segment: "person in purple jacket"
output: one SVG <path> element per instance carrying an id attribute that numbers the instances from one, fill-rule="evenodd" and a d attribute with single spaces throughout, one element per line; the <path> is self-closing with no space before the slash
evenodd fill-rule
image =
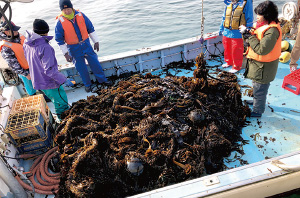
<path id="1" fill-rule="evenodd" d="M 33 26 L 33 32 L 27 32 L 26 39 L 23 46 L 24 52 L 29 65 L 29 69 L 33 86 L 36 90 L 40 90 L 44 92 L 47 97 L 49 97 L 54 104 L 56 113 L 58 118 L 61 119 L 61 114 L 69 108 L 67 96 L 65 91 L 62 85 L 64 84 L 67 86 L 74 86 L 71 79 L 66 78 L 63 74 L 58 71 L 58 66 L 53 47 L 48 43 L 54 36 L 48 36 L 49 28 L 48 24 L 44 20 L 40 19 L 35 19 Z"/>

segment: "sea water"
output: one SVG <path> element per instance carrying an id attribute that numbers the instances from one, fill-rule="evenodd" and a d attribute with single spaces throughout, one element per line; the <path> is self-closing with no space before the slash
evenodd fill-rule
<path id="1" fill-rule="evenodd" d="M 210 1 L 204 0 L 203 5 L 204 9 L 202 10 L 202 0 L 121 0 L 72 0 L 74 9 L 78 9 L 88 16 L 92 22 L 100 39 L 100 47 L 99 56 L 104 56 L 143 48 L 197 36 L 201 34 L 202 12 L 204 16 L 204 33 L 218 31 L 225 6 L 222 0 Z M 25 3 L 13 2 L 10 4 L 12 8 L 12 20 L 16 25 L 21 26 L 20 32 L 24 34 L 26 29 L 31 31 L 33 22 L 35 18 L 44 19 L 49 24 L 50 28 L 49 35 L 54 35 L 54 31 L 56 20 L 56 16 L 61 13 L 59 6 L 59 0 L 35 0 L 30 3 Z M 54 47 L 59 64 L 67 63 L 53 38 L 50 44 Z M 280 14 L 283 3 L 291 1 L 277 0 L 273 0 L 278 6 Z M 260 0 L 252 2 L 254 7 L 264 1 Z"/>

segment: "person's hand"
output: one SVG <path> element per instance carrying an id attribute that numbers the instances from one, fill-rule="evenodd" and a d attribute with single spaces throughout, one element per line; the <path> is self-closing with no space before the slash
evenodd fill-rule
<path id="1" fill-rule="evenodd" d="M 67 62 L 72 62 L 72 57 L 67 53 L 64 55 Z"/>
<path id="2" fill-rule="evenodd" d="M 241 25 L 240 27 L 239 25 L 239 30 L 242 35 L 244 40 L 248 39 L 251 35 L 252 36 L 251 32 L 251 28 L 249 28 L 243 25 Z"/>
<path id="3" fill-rule="evenodd" d="M 242 34 L 246 33 L 247 29 L 247 27 L 243 25 L 241 25 L 240 27 L 239 25 L 239 30 L 241 34 Z"/>
<path id="4" fill-rule="evenodd" d="M 222 36 L 223 35 L 221 30 L 220 32 L 219 30 L 219 36 Z"/>
<path id="5" fill-rule="evenodd" d="M 72 79 L 67 78 L 65 82 L 64 81 L 65 86 L 69 87 L 73 87 L 74 85 L 74 83 L 72 81 L 76 82 Z"/>
<path id="6" fill-rule="evenodd" d="M 94 45 L 94 50 L 98 52 L 99 52 L 99 42 L 96 42 Z"/>
<path id="7" fill-rule="evenodd" d="M 24 76 L 29 80 L 31 80 L 31 77 L 29 73 L 27 76 Z"/>

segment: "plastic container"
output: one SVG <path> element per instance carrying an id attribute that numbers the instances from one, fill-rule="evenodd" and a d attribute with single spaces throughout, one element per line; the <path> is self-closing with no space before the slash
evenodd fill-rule
<path id="1" fill-rule="evenodd" d="M 46 136 L 43 138 L 41 138 L 19 144 L 16 145 L 17 148 L 20 153 L 34 153 L 38 151 L 45 151 L 52 147 L 52 139 L 53 139 L 52 135 L 54 132 L 54 131 L 51 125 L 47 125 L 46 132 Z"/>
<path id="2" fill-rule="evenodd" d="M 40 95 L 36 95 L 23 98 L 19 99 L 14 101 L 10 114 L 14 114 L 26 112 L 32 110 L 40 110 L 45 119 L 48 119 L 48 111 L 49 109 L 45 100 L 42 94 L 38 94 Z"/>
<path id="3" fill-rule="evenodd" d="M 284 77 L 284 78 L 283 82 L 282 87 L 287 90 L 292 92 L 293 93 L 297 95 L 299 95 L 300 91 L 300 69 L 299 69 L 295 71 Z"/>

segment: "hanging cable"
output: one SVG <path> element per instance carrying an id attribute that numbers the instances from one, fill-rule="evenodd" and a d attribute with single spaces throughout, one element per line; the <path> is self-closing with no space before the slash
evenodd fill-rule
<path id="1" fill-rule="evenodd" d="M 62 97 L 62 96 L 60 92 L 60 88 L 62 85 L 62 84 L 56 89 L 58 89 L 58 93 L 61 99 L 70 107 L 72 106 Z"/>
<path id="2" fill-rule="evenodd" d="M 202 11 L 201 24 L 201 36 L 199 42 L 200 40 L 201 46 L 201 53 L 203 53 L 203 49 L 204 37 L 204 14 L 203 9 L 204 11 L 204 6 L 203 1 L 205 0 L 202 0 L 202 9 L 201 7 Z"/>

